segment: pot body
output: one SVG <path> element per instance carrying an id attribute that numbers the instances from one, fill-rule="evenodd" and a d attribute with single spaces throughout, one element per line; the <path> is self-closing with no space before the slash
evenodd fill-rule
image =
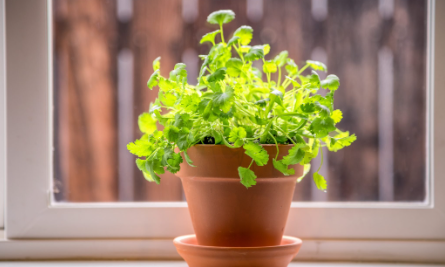
<path id="1" fill-rule="evenodd" d="M 267 145 L 263 146 L 269 154 L 269 164 L 259 167 L 254 163 L 251 168 L 257 176 L 257 184 L 249 188 L 244 187 L 240 182 L 238 171 L 239 166 L 248 167 L 252 159 L 245 154 L 243 148 L 232 149 L 222 145 L 198 145 L 190 148 L 188 152 L 196 167 L 191 167 L 186 163 L 181 165 L 181 170 L 176 174 L 181 178 L 198 244 L 208 246 L 241 247 L 264 246 L 275 246 L 280 244 L 282 238 L 290 207 L 297 178 L 302 174 L 304 168 L 300 165 L 294 165 L 296 174 L 292 176 L 285 176 L 273 167 L 272 160 L 276 154 L 276 145 Z M 279 145 L 279 159 L 288 153 L 292 145 Z"/>

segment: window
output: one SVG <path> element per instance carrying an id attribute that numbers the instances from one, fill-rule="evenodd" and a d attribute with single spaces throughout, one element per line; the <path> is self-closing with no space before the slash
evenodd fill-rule
<path id="1" fill-rule="evenodd" d="M 328 180 L 329 188 L 327 194 L 320 192 L 312 181 L 311 174 L 295 187 L 294 201 L 378 201 L 421 202 L 426 199 L 426 134 L 427 0 L 398 2 L 390 0 L 356 1 L 302 1 L 277 3 L 269 0 L 240 2 L 236 1 L 171 1 L 159 3 L 155 0 L 135 1 L 102 1 L 92 2 L 53 0 L 54 146 L 54 178 L 55 198 L 59 201 L 77 202 L 118 201 L 184 201 L 181 183 L 173 174 L 165 174 L 160 185 L 147 183 L 134 163 L 134 157 L 128 153 L 125 145 L 141 135 L 137 127 L 137 116 L 147 109 L 157 95 L 157 89 L 150 91 L 146 86 L 146 81 L 152 72 L 152 60 L 161 55 L 161 70 L 166 76 L 176 62 L 184 62 L 187 66 L 189 82 L 195 85 L 200 63 L 198 55 L 207 53 L 210 46 L 198 43 L 202 35 L 213 28 L 204 23 L 207 15 L 215 9 L 229 8 L 235 11 L 237 19 L 226 26 L 226 36 L 242 25 L 250 24 L 255 28 L 253 44 L 270 43 L 272 57 L 285 48 L 299 65 L 307 59 L 319 60 L 327 64 L 329 72 L 340 76 L 342 87 L 336 94 L 336 107 L 342 110 L 345 117 L 339 127 L 356 133 L 358 138 L 354 145 L 336 153 L 330 153 L 324 148 L 324 163 L 321 171 Z M 312 162 L 315 170 L 320 163 L 319 158 Z"/>
<path id="2" fill-rule="evenodd" d="M 91 203 L 57 202 L 51 187 L 54 175 L 52 146 L 55 139 L 53 129 L 58 128 L 52 118 L 53 110 L 52 102 L 54 98 L 52 62 L 57 62 L 52 54 L 50 25 L 53 12 L 51 3 L 44 0 L 29 1 L 21 0 L 6 1 L 7 92 L 7 203 L 6 234 L 9 239 L 68 239 L 73 238 L 80 239 L 79 244 L 88 240 L 100 239 L 97 244 L 109 244 L 115 248 L 130 243 L 132 248 L 144 247 L 152 257 L 175 255 L 169 238 L 193 232 L 185 202 L 143 202 Z M 444 223 L 445 200 L 440 192 L 445 186 L 445 178 L 439 174 L 445 171 L 442 161 L 445 157 L 445 150 L 440 146 L 444 141 L 444 121 L 440 119 L 445 112 L 442 103 L 445 99 L 445 91 L 440 88 L 445 82 L 439 70 L 443 69 L 445 40 L 442 31 L 445 19 L 435 15 L 445 10 L 445 3 L 441 1 L 428 1 L 427 10 L 426 74 L 425 83 L 429 89 L 425 91 L 426 107 L 426 165 L 427 175 L 420 178 L 425 185 L 426 198 L 421 197 L 411 200 L 425 200 L 414 202 L 385 202 L 381 203 L 341 202 L 293 202 L 286 233 L 304 238 L 307 245 L 301 256 L 306 259 L 377 259 L 432 261 L 443 260 L 438 252 L 443 251 Z M 318 7 L 311 11 L 318 20 L 325 16 L 323 1 L 312 1 Z M 267 7 L 262 9 L 257 6 L 246 14 L 259 21 L 260 14 L 266 14 Z M 380 51 L 382 68 L 388 67 L 389 50 Z M 191 10 L 184 17 L 191 20 L 195 16 Z M 383 15 L 392 7 L 381 7 Z M 144 12 L 148 10 L 138 9 L 133 12 Z M 261 1 L 247 1 L 247 3 L 257 3 Z M 148 41 L 142 37 L 138 41 Z"/>

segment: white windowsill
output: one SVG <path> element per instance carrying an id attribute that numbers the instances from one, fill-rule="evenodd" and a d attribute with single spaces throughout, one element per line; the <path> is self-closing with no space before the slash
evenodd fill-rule
<path id="1" fill-rule="evenodd" d="M 184 262 L 172 261 L 171 262 L 165 261 L 146 261 L 130 262 L 126 261 L 122 262 L 113 261 L 93 262 L 89 261 L 63 262 L 0 262 L 0 266 L 22 267 L 35 266 L 40 267 L 38 266 L 78 267 L 76 266 L 89 267 L 159 267 L 187 267 L 187 264 Z M 370 264 L 356 263 L 291 263 L 288 267 L 338 267 L 342 266 L 349 267 L 370 267 L 374 266 L 383 267 L 402 267 L 406 266 L 413 267 L 426 267 L 432 265 L 422 265 L 400 264 L 378 264 L 374 263 Z M 445 266 L 445 265 L 433 265 L 436 266 Z"/>
<path id="2" fill-rule="evenodd" d="M 5 266 L 2 261 L 14 260 L 18 264 L 22 260 L 35 260 L 35 264 L 48 260 L 55 261 L 64 261 L 67 266 L 77 266 L 78 261 L 69 262 L 65 260 L 98 260 L 92 266 L 105 266 L 99 264 L 105 260 L 114 260 L 115 266 L 120 266 L 119 260 L 133 260 L 135 265 L 125 262 L 125 266 L 137 266 L 138 261 L 142 260 L 155 264 L 154 260 L 166 260 L 180 265 L 148 265 L 152 266 L 170 266 L 181 267 L 180 263 L 181 259 L 170 238 L 166 239 L 20 239 L 10 240 L 5 238 L 4 232 L 0 230 L 0 267 Z M 302 247 L 296 258 L 297 261 L 314 262 L 320 261 L 329 262 L 357 262 L 416 263 L 445 263 L 445 241 L 371 240 L 312 240 L 304 239 Z M 375 264 L 346 265 L 324 264 L 305 264 L 292 265 L 293 266 L 375 266 Z M 413 266 L 413 265 L 397 265 L 398 266 Z M 17 266 L 30 266 L 28 265 L 13 265 Z M 378 265 L 382 266 L 395 266 L 393 265 Z M 428 265 L 414 265 L 416 267 Z"/>

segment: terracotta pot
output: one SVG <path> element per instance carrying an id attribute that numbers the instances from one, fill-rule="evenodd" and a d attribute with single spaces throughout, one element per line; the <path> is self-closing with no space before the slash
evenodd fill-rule
<path id="1" fill-rule="evenodd" d="M 238 171 L 239 166 L 248 167 L 251 161 L 250 157 L 245 154 L 243 148 L 232 149 L 222 145 L 196 145 L 187 150 L 196 167 L 190 167 L 187 163 L 183 163 L 180 170 L 177 174 L 182 181 L 193 225 L 199 244 L 207 246 L 240 247 L 271 246 L 280 245 L 292 200 L 296 179 L 303 173 L 303 167 L 298 164 L 293 166 L 297 173 L 293 176 L 285 176 L 273 167 L 272 160 L 276 153 L 276 145 L 263 145 L 269 154 L 269 164 L 259 167 L 254 163 L 251 168 L 257 176 L 257 184 L 249 188 L 245 188 L 240 182 Z M 292 145 L 279 145 L 279 159 L 286 155 Z"/>
<path id="2" fill-rule="evenodd" d="M 272 267 L 287 267 L 298 252 L 302 244 L 301 240 L 297 238 L 284 236 L 280 245 L 278 246 L 254 247 L 215 247 L 198 245 L 194 235 L 176 237 L 174 243 L 178 252 L 184 259 L 190 267 Z"/>

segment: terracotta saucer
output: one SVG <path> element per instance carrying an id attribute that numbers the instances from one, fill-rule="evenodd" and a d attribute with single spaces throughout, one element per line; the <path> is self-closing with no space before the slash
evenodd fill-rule
<path id="1" fill-rule="evenodd" d="M 249 247 L 227 247 L 205 246 L 198 245 L 195 235 L 188 235 L 175 238 L 173 242 L 178 252 L 190 267 L 277 267 L 287 267 L 291 261 L 298 252 L 302 244 L 301 240 L 297 238 L 288 236 L 283 236 L 281 244 L 277 246 Z"/>

